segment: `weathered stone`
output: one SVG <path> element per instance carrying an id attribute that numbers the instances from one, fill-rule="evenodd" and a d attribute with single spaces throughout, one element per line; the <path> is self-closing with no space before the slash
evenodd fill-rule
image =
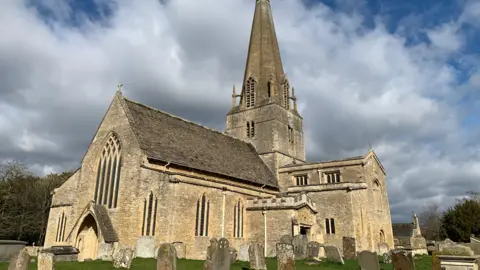
<path id="1" fill-rule="evenodd" d="M 295 260 L 294 249 L 293 245 L 289 244 L 281 243 L 276 245 L 277 261 L 277 270 L 294 270 L 295 268 Z"/>
<path id="2" fill-rule="evenodd" d="M 177 255 L 176 250 L 176 249 L 173 244 L 163 243 L 160 247 L 158 251 L 157 260 L 157 270 L 176 270 Z"/>
<path id="3" fill-rule="evenodd" d="M 382 263 L 387 264 L 391 264 L 392 262 L 391 252 L 390 251 L 386 253 L 383 253 L 382 258 Z"/>
<path id="4" fill-rule="evenodd" d="M 155 258 L 156 254 L 155 253 L 155 241 L 153 236 L 143 236 L 138 238 L 136 242 L 135 253 L 135 257 L 142 258 Z"/>
<path id="5" fill-rule="evenodd" d="M 210 240 L 210 244 L 207 248 L 207 252 L 204 264 L 204 270 L 213 270 L 213 262 L 214 254 L 215 254 L 218 247 L 218 242 L 216 238 L 211 238 Z"/>
<path id="6" fill-rule="evenodd" d="M 216 270 L 229 270 L 230 268 L 231 262 L 229 242 L 226 238 L 220 238 L 218 242 L 218 246 L 213 255 L 212 261 L 213 263 L 213 269 Z"/>
<path id="7" fill-rule="evenodd" d="M 262 270 L 266 270 L 266 263 L 264 253 L 264 248 L 258 243 L 251 243 L 249 247 L 248 254 L 249 252 L 249 259 L 250 269 Z"/>
<path id="8" fill-rule="evenodd" d="M 284 235 L 280 238 L 279 243 L 281 243 L 292 244 L 293 240 L 293 237 L 290 235 Z"/>
<path id="9" fill-rule="evenodd" d="M 319 258 L 319 254 L 321 246 L 321 244 L 317 242 L 313 241 L 310 241 L 307 245 L 307 250 L 306 255 L 308 260 L 318 260 Z"/>
<path id="10" fill-rule="evenodd" d="M 231 263 L 233 263 L 237 261 L 237 259 L 238 253 L 236 249 L 232 247 L 230 247 L 229 250 Z"/>
<path id="11" fill-rule="evenodd" d="M 345 259 L 355 259 L 356 255 L 356 239 L 353 237 L 346 237 L 344 236 L 342 240 L 343 240 L 343 255 Z"/>
<path id="12" fill-rule="evenodd" d="M 412 253 L 404 250 L 392 250 L 392 261 L 394 268 L 394 269 L 405 270 L 414 270 L 415 266 L 413 258 Z"/>
<path id="13" fill-rule="evenodd" d="M 182 242 L 173 242 L 173 246 L 175 247 L 178 260 L 179 259 L 184 259 L 186 255 L 186 248 L 184 243 Z"/>
<path id="14" fill-rule="evenodd" d="M 297 259 L 305 259 L 306 257 L 308 241 L 308 239 L 306 235 L 297 235 L 293 237 L 293 239 L 292 243 L 294 247 L 294 252 L 296 260 Z"/>
<path id="15" fill-rule="evenodd" d="M 9 265 L 8 270 L 28 270 L 28 266 L 30 259 L 30 257 L 28 251 L 24 248 L 23 248 L 11 257 Z"/>
<path id="16" fill-rule="evenodd" d="M 330 261 L 339 263 L 343 265 L 344 263 L 344 261 L 342 257 L 338 248 L 339 247 L 333 246 L 324 246 L 325 251 L 327 259 L 328 260 Z"/>
<path id="17" fill-rule="evenodd" d="M 63 246 L 53 246 L 49 248 L 43 249 L 42 252 L 51 253 L 55 255 L 54 258 L 55 262 L 70 261 L 77 261 L 78 259 L 79 250 L 76 248 L 70 245 L 65 245 Z"/>
<path id="18" fill-rule="evenodd" d="M 357 257 L 358 263 L 359 265 L 362 270 L 380 270 L 380 266 L 378 260 L 377 253 L 375 252 L 366 251 L 362 251 L 358 253 L 358 259 Z"/>
<path id="19" fill-rule="evenodd" d="M 27 242 L 14 240 L 0 240 L 0 262 L 7 262 L 11 260 L 13 256 L 18 253 L 21 249 L 26 248 L 28 252 L 28 247 L 26 247 Z M 32 255 L 29 250 L 30 257 Z"/>
<path id="20" fill-rule="evenodd" d="M 382 254 L 387 253 L 391 250 L 390 249 L 388 245 L 388 243 L 382 242 L 380 243 L 378 243 L 378 254 L 380 255 L 384 255 Z"/>
<path id="21" fill-rule="evenodd" d="M 134 255 L 134 250 L 131 248 L 120 248 L 120 249 L 116 251 L 113 255 L 113 266 L 116 268 L 123 268 L 130 269 L 132 260 Z"/>
<path id="22" fill-rule="evenodd" d="M 250 244 L 242 244 L 239 248 L 237 258 L 240 261 L 249 261 L 249 248 Z"/>
<path id="23" fill-rule="evenodd" d="M 441 270 L 441 263 L 437 256 L 441 254 L 440 253 L 439 251 L 435 251 L 433 252 L 432 253 L 432 270 Z"/>
<path id="24" fill-rule="evenodd" d="M 441 255 L 446 255 L 465 256 L 473 256 L 474 254 L 473 250 L 469 247 L 461 245 L 455 244 L 457 245 L 445 246 L 443 249 L 441 253 L 443 254 Z"/>
<path id="25" fill-rule="evenodd" d="M 54 270 L 55 268 L 54 258 L 54 254 L 45 252 L 41 252 L 38 256 L 37 269 L 40 270 Z"/>
<path id="26" fill-rule="evenodd" d="M 104 261 L 112 261 L 113 259 L 114 245 L 111 243 L 100 243 L 99 245 L 98 254 L 98 258 Z"/>

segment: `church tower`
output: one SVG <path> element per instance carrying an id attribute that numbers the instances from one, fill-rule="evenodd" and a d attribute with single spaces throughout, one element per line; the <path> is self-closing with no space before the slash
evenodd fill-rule
<path id="1" fill-rule="evenodd" d="M 242 140 L 252 143 L 263 160 L 272 171 L 278 176 L 278 168 L 288 164 L 305 162 L 305 149 L 302 118 L 298 113 L 294 88 L 290 86 L 288 78 L 284 73 L 269 0 L 255 0 L 256 3 L 242 88 L 238 96 L 234 85 L 232 99 L 232 108 L 227 115 L 227 125 L 226 133 Z"/>

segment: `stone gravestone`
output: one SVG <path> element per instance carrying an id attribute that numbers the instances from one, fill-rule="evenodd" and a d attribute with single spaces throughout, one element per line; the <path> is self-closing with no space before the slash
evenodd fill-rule
<path id="1" fill-rule="evenodd" d="M 441 263 L 439 259 L 436 257 L 441 254 L 440 253 L 439 251 L 436 251 L 432 252 L 432 270 L 441 270 Z"/>
<path id="2" fill-rule="evenodd" d="M 184 259 L 185 257 L 186 251 L 185 244 L 182 242 L 174 242 L 172 243 L 175 248 L 177 257 L 179 259 Z"/>
<path id="3" fill-rule="evenodd" d="M 325 251 L 327 259 L 328 260 L 333 262 L 337 262 L 343 265 L 344 265 L 344 261 L 339 251 L 338 247 L 334 246 L 324 246 Z"/>
<path id="4" fill-rule="evenodd" d="M 237 259 L 241 261 L 249 261 L 249 244 L 243 244 L 239 247 Z"/>
<path id="5" fill-rule="evenodd" d="M 30 257 L 26 248 L 22 248 L 21 250 L 16 253 L 13 257 L 11 257 L 9 265 L 8 270 L 28 270 L 28 265 L 30 261 Z"/>
<path id="6" fill-rule="evenodd" d="M 236 249 L 232 247 L 230 247 L 229 250 L 230 257 L 231 263 L 235 263 L 237 260 L 238 253 Z"/>
<path id="7" fill-rule="evenodd" d="M 380 242 L 382 243 L 378 243 L 378 253 L 379 255 L 383 255 L 384 253 L 388 253 L 390 250 L 388 244 L 384 242 Z"/>
<path id="8" fill-rule="evenodd" d="M 229 270 L 231 265 L 230 249 L 228 240 L 225 238 L 220 238 L 218 242 L 218 246 L 213 255 L 212 259 L 213 269 L 216 270 Z"/>
<path id="9" fill-rule="evenodd" d="M 153 236 L 142 236 L 137 239 L 136 244 L 135 253 L 135 257 L 142 258 L 155 258 L 156 254 L 155 253 L 155 241 Z"/>
<path id="10" fill-rule="evenodd" d="M 395 270 L 415 270 L 415 266 L 413 258 L 412 253 L 407 251 L 401 250 L 392 250 L 392 262 Z"/>
<path id="11" fill-rule="evenodd" d="M 98 253 L 98 258 L 99 258 L 104 261 L 112 261 L 113 259 L 114 245 L 111 243 L 101 243 L 99 244 Z"/>
<path id="12" fill-rule="evenodd" d="M 358 263 L 361 269 L 362 270 L 380 270 L 380 266 L 378 260 L 377 253 L 375 252 L 366 251 L 362 251 L 358 253 L 358 258 L 357 256 Z"/>
<path id="13" fill-rule="evenodd" d="M 121 248 L 116 251 L 113 256 L 113 264 L 114 268 L 123 268 L 130 269 L 132 260 L 134 255 L 134 250 L 131 248 L 126 247 L 128 248 Z"/>
<path id="14" fill-rule="evenodd" d="M 294 252 L 296 260 L 297 259 L 304 259 L 306 258 L 306 254 L 308 242 L 308 239 L 306 235 L 297 235 L 293 237 L 293 239 L 292 243 L 294 247 Z"/>
<path id="15" fill-rule="evenodd" d="M 157 270 L 176 270 L 177 253 L 176 252 L 175 246 L 172 244 L 165 243 L 160 246 L 160 247 L 158 251 L 157 260 Z"/>
<path id="16" fill-rule="evenodd" d="M 343 255 L 345 259 L 355 259 L 356 255 L 356 239 L 353 237 L 343 237 Z"/>
<path id="17" fill-rule="evenodd" d="M 321 244 L 317 242 L 313 241 L 312 241 L 307 244 L 307 250 L 306 257 L 307 255 L 306 261 L 305 263 L 309 265 L 317 264 L 320 263 L 319 254 L 321 246 Z"/>
<path id="18" fill-rule="evenodd" d="M 281 237 L 279 243 L 293 244 L 292 243 L 293 240 L 292 236 L 289 235 L 285 235 Z"/>
<path id="19" fill-rule="evenodd" d="M 258 243 L 251 243 L 248 251 L 249 255 L 249 261 L 250 269 L 262 270 L 266 270 L 266 263 L 265 259 L 263 246 L 262 246 Z"/>
<path id="20" fill-rule="evenodd" d="M 218 242 L 216 238 L 211 238 L 210 240 L 210 244 L 207 248 L 207 252 L 206 257 L 204 264 L 204 270 L 213 270 L 213 260 L 214 252 L 215 254 L 218 247 Z"/>
<path id="21" fill-rule="evenodd" d="M 277 261 L 277 270 L 295 270 L 295 263 L 294 246 L 290 244 L 280 243 L 276 245 Z"/>
<path id="22" fill-rule="evenodd" d="M 54 254 L 46 252 L 42 252 L 38 255 L 37 268 L 39 270 L 53 270 L 55 269 L 54 258 Z"/>

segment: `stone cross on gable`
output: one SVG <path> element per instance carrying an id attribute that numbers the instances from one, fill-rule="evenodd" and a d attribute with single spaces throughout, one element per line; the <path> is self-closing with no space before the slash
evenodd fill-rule
<path id="1" fill-rule="evenodd" d="M 117 91 L 121 92 L 122 91 L 123 83 L 121 82 L 119 83 L 118 83 L 117 87 Z"/>

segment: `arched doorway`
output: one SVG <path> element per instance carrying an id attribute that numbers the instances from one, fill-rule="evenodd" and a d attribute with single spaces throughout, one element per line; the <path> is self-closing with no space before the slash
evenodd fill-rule
<path id="1" fill-rule="evenodd" d="M 85 216 L 85 218 L 79 228 L 76 242 L 76 246 L 79 250 L 78 260 L 83 261 L 86 259 L 96 259 L 98 250 L 98 229 L 95 220 L 92 215 Z"/>

